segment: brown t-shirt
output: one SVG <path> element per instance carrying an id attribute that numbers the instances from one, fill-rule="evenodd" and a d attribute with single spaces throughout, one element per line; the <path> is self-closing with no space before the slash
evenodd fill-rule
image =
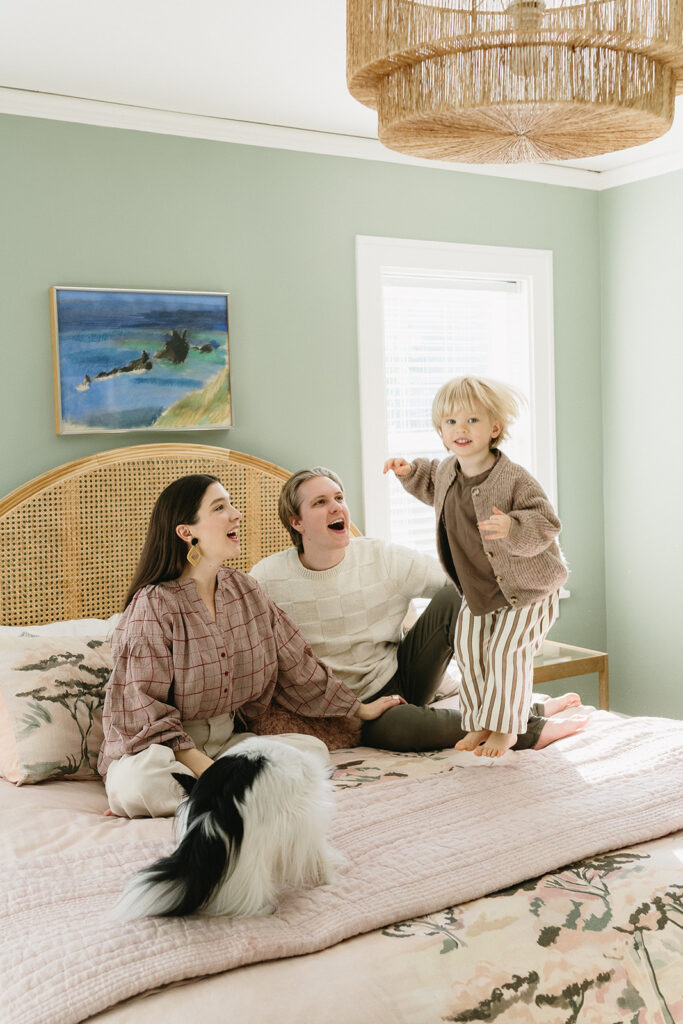
<path id="1" fill-rule="evenodd" d="M 456 577 L 471 612 L 476 615 L 484 615 L 500 608 L 507 607 L 508 603 L 495 579 L 491 564 L 485 553 L 471 494 L 472 489 L 487 479 L 493 467 L 474 477 L 465 477 L 460 471 L 447 492 L 444 503 L 440 529 L 445 531 L 445 537 Z"/>

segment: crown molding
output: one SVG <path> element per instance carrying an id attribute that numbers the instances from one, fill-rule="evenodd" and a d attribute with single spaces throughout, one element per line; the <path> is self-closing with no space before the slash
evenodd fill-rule
<path id="1" fill-rule="evenodd" d="M 653 178 L 683 169 L 683 150 L 673 151 L 667 153 L 634 162 L 622 167 L 605 170 L 598 175 L 597 190 L 602 191 L 629 184 Z"/>
<path id="2" fill-rule="evenodd" d="M 506 165 L 473 165 L 417 159 L 387 150 L 376 139 L 218 118 L 93 100 L 48 93 L 0 87 L 0 112 L 9 114 L 214 141 L 400 164 L 417 167 L 519 180 L 600 191 L 648 179 L 683 169 L 683 147 L 654 157 L 644 158 L 621 167 L 595 171 L 556 164 Z"/>
<path id="3" fill-rule="evenodd" d="M 0 113 L 86 124 L 119 129 L 140 131 L 239 144 L 401 164 L 429 169 L 434 169 L 593 190 L 599 189 L 602 174 L 582 169 L 549 164 L 509 165 L 474 165 L 416 159 L 388 150 L 375 139 L 233 120 L 93 100 L 48 93 L 0 87 Z"/>

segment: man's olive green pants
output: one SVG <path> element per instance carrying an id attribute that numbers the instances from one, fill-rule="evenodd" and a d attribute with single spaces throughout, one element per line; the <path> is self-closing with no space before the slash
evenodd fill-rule
<path id="1" fill-rule="evenodd" d="M 434 696 L 452 656 L 455 626 L 461 603 L 460 595 L 454 586 L 447 585 L 435 595 L 423 613 L 398 645 L 398 665 L 396 673 L 382 689 L 368 698 L 366 702 L 388 694 L 400 694 L 408 703 L 388 709 L 378 719 L 363 723 L 361 741 L 365 745 L 388 750 L 422 752 L 452 747 L 467 734 L 462 727 L 460 711 L 427 706 Z M 547 719 L 541 717 L 543 704 L 533 704 L 529 717 L 526 732 L 519 735 L 513 749 L 528 749 L 536 744 Z"/>

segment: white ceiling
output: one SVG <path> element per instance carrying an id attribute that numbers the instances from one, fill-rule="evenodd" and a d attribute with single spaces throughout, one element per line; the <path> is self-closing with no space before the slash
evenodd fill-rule
<path id="1" fill-rule="evenodd" d="M 236 140 L 344 153 L 397 160 L 376 142 L 376 114 L 349 97 L 345 81 L 345 1 L 337 0 L 127 0 L 0 0 L 0 110 L 183 134 L 230 138 L 231 126 Z M 488 168 L 490 172 L 601 188 L 683 166 L 683 107 L 680 103 L 673 129 L 660 140 L 632 150 L 544 168 Z M 267 128 L 252 137 L 243 134 L 246 126 L 273 126 L 279 130 L 268 140 Z M 282 128 L 301 130 L 292 132 L 288 143 Z M 571 174 L 559 168 L 581 168 Z M 197 116 L 216 120 L 198 123 Z"/>

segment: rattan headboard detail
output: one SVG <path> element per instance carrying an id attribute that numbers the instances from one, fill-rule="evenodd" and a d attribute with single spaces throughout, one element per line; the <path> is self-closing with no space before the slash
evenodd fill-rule
<path id="1" fill-rule="evenodd" d="M 119 609 L 140 554 L 152 505 L 163 488 L 177 477 L 194 472 L 209 472 L 219 477 L 244 515 L 241 531 L 241 557 L 230 564 L 246 572 L 260 558 L 289 546 L 291 542 L 276 513 L 280 489 L 289 472 L 271 463 L 232 450 L 196 444 L 155 444 L 116 449 L 65 464 L 37 478 L 0 500 L 0 625 L 36 624 L 74 618 L 106 618 Z"/>

